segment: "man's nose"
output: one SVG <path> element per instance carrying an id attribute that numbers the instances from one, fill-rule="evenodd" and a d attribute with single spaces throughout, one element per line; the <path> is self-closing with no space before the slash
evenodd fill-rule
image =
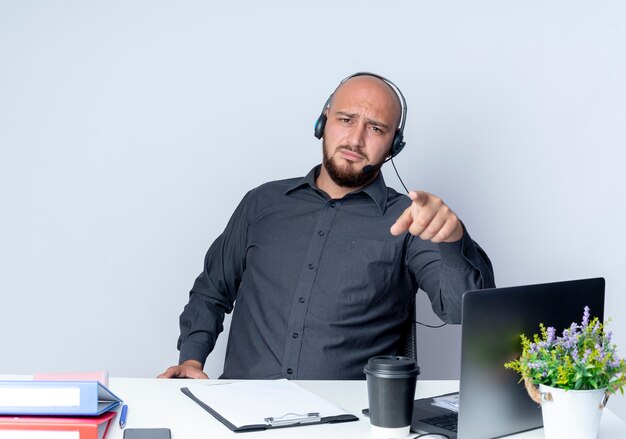
<path id="1" fill-rule="evenodd" d="M 366 127 L 364 124 L 355 124 L 349 134 L 347 139 L 347 143 L 351 146 L 357 148 L 364 146 L 364 139 Z"/>

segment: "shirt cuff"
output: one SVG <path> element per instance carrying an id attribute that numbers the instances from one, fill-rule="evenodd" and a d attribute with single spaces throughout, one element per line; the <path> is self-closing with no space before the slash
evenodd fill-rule
<path id="1" fill-rule="evenodd" d="M 206 345 L 202 343 L 192 342 L 189 341 L 180 346 L 179 364 L 181 364 L 185 361 L 190 360 L 195 360 L 200 362 L 203 366 L 209 353 L 209 349 Z"/>

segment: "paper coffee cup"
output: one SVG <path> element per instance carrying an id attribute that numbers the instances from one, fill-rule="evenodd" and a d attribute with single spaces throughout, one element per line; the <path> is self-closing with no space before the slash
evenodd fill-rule
<path id="1" fill-rule="evenodd" d="M 376 439 L 396 439 L 403 438 L 409 435 L 413 409 L 413 404 L 417 377 L 420 369 L 412 358 L 399 356 L 380 356 L 370 358 L 364 369 L 367 380 L 370 422 L 372 426 L 372 436 Z"/>

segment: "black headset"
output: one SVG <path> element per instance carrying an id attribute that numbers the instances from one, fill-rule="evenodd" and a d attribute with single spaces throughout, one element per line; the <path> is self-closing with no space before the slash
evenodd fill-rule
<path id="1" fill-rule="evenodd" d="M 401 117 L 399 125 L 395 132 L 390 152 L 392 158 L 399 154 L 402 150 L 406 143 L 403 138 L 403 133 L 406 119 L 407 109 L 406 100 L 398 87 L 391 81 L 379 75 L 368 72 L 358 72 L 343 79 L 337 88 L 350 79 L 359 76 L 369 76 L 377 78 L 384 82 L 395 92 L 401 103 Z M 334 91 L 327 100 L 319 117 L 315 123 L 314 128 L 314 134 L 316 138 L 320 139 L 323 137 L 325 125 L 327 120 L 326 111 L 329 107 L 332 98 L 334 94 Z"/>

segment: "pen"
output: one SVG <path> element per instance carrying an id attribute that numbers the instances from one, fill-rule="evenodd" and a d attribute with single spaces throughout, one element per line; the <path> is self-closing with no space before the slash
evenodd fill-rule
<path id="1" fill-rule="evenodd" d="M 128 406 L 124 404 L 122 407 L 119 421 L 119 425 L 122 429 L 125 427 L 126 423 L 127 414 L 128 410 Z"/>

